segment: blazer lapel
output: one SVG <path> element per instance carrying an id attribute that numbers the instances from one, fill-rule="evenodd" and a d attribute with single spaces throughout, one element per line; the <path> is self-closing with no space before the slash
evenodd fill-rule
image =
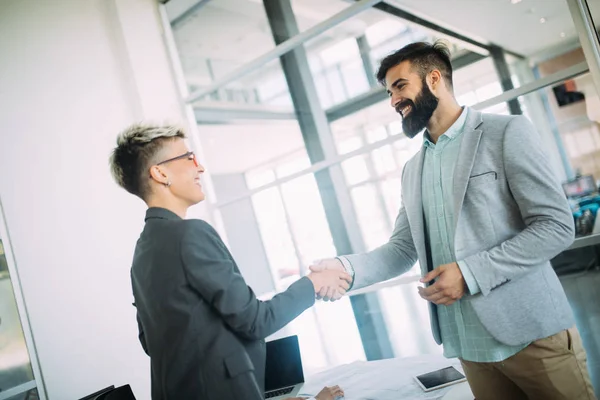
<path id="1" fill-rule="evenodd" d="M 424 215 L 422 197 L 422 172 L 425 153 L 425 149 L 423 147 L 415 160 L 417 164 L 406 171 L 406 181 L 405 188 L 411 188 L 404 192 L 405 207 L 411 230 L 414 244 L 418 254 L 422 271 L 427 272 L 427 265 L 423 261 L 427 260 L 426 251 L 425 236 Z"/>
<path id="2" fill-rule="evenodd" d="M 467 187 L 476 156 L 482 132 L 479 128 L 482 122 L 482 117 L 481 112 L 469 108 L 464 130 L 462 142 L 460 146 L 459 153 L 454 172 L 454 187 L 453 196 L 455 212 L 454 225 L 453 229 L 455 233 L 466 192 Z"/>

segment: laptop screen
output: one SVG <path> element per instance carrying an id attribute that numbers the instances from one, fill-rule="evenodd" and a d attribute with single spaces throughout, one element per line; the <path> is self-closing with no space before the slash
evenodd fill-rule
<path id="1" fill-rule="evenodd" d="M 266 392 L 296 385 L 304 382 L 304 377 L 300 352 L 297 335 L 271 341 L 266 343 L 266 357 L 265 388 Z"/>
<path id="2" fill-rule="evenodd" d="M 563 183 L 563 188 L 567 197 L 571 198 L 576 197 L 588 196 L 596 191 L 595 182 L 593 176 L 589 175 L 587 176 L 582 176 L 574 180 L 567 182 Z"/>

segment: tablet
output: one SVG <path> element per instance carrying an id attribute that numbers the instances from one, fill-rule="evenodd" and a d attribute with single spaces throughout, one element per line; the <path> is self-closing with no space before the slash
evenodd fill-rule
<path id="1" fill-rule="evenodd" d="M 445 368 L 421 375 L 415 377 L 415 379 L 422 389 L 427 392 L 445 387 L 454 384 L 466 381 L 466 377 L 455 368 L 453 366 Z"/>

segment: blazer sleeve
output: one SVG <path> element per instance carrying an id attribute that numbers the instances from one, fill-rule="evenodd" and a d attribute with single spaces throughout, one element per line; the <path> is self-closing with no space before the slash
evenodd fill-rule
<path id="1" fill-rule="evenodd" d="M 138 314 L 137 313 L 137 307 L 135 303 L 131 303 L 136 309 L 136 316 L 138 327 L 138 338 L 143 349 L 146 354 L 149 355 L 146 341 L 145 336 L 145 335 L 141 321 Z"/>
<path id="2" fill-rule="evenodd" d="M 511 120 L 506 128 L 503 141 L 503 160 L 507 182 L 526 227 L 518 234 L 495 247 L 463 259 L 474 276 L 484 296 L 489 294 L 494 288 L 527 272 L 529 268 L 537 266 L 548 261 L 573 243 L 575 230 L 571 211 L 561 186 L 550 166 L 539 135 L 533 126 L 526 117 L 518 116 Z"/>
<path id="3" fill-rule="evenodd" d="M 187 280 L 193 289 L 220 314 L 224 322 L 237 334 L 251 340 L 260 340 L 278 331 L 314 304 L 315 298 L 314 286 L 308 278 L 304 277 L 293 284 L 285 291 L 264 302 L 257 299 L 253 291 L 245 282 L 242 276 L 236 272 L 232 258 L 216 231 L 206 222 L 199 220 L 187 220 L 185 224 L 185 229 L 181 243 L 181 255 Z"/>
<path id="4" fill-rule="evenodd" d="M 351 265 L 354 272 L 352 289 L 357 289 L 396 277 L 410 270 L 414 265 L 418 259 L 417 254 L 405 209 L 402 204 L 396 220 L 394 229 L 389 241 L 385 244 L 369 252 L 358 254 L 343 256 Z"/>
<path id="5" fill-rule="evenodd" d="M 138 337 L 142 347 L 144 351 L 147 355 L 149 355 L 144 331 L 140 320 L 138 315 L 137 317 L 138 326 L 139 330 L 139 333 Z"/>

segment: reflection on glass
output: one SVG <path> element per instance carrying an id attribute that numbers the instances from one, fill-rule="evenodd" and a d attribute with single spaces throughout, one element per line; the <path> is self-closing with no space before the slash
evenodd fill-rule
<path id="1" fill-rule="evenodd" d="M 453 84 L 456 98 L 460 105 L 465 106 L 471 106 L 499 95 L 503 93 L 492 59 L 489 57 L 462 68 L 454 71 L 453 80 Z"/>
<path id="2" fill-rule="evenodd" d="M 573 172 L 585 175 L 590 174 L 600 180 L 600 135 L 599 131 L 600 115 L 600 100 L 590 73 L 582 75 L 536 92 L 523 97 L 523 103 L 528 104 L 530 117 L 537 127 L 542 127 L 543 133 L 560 137 Z M 581 49 L 576 49 L 572 51 L 543 62 L 538 65 L 540 76 L 543 77 L 586 60 Z M 539 107 L 540 101 L 548 107 Z M 565 169 L 569 169 L 568 164 Z"/>
<path id="3" fill-rule="evenodd" d="M 291 225 L 291 230 L 297 244 L 297 248 L 300 258 L 300 264 L 304 267 L 308 266 L 315 260 L 331 256 L 336 252 L 330 232 L 314 175 L 310 174 L 295 179 L 282 185 L 281 189 L 283 198 Z"/>
<path id="4" fill-rule="evenodd" d="M 357 212 L 357 217 L 365 243 L 367 250 L 371 250 L 387 242 L 390 235 L 390 226 L 386 211 L 381 207 L 380 196 L 374 184 L 370 183 L 358 186 L 351 189 L 351 196 Z"/>
<path id="5" fill-rule="evenodd" d="M 0 239 L 0 390 L 5 391 L 31 381 L 34 380 L 33 373 L 16 303 L 13 288 L 8 269 L 8 266 L 2 241 Z"/>
<path id="6" fill-rule="evenodd" d="M 367 167 L 365 155 L 359 155 L 346 160 L 341 163 L 344 174 L 348 185 L 352 185 L 357 184 L 363 182 L 369 178 L 369 171 Z"/>
<path id="7" fill-rule="evenodd" d="M 39 400 L 40 397 L 37 388 L 35 388 L 25 392 L 9 398 L 6 400 Z"/>
<path id="8" fill-rule="evenodd" d="M 586 73 L 573 79 L 565 81 L 553 87 L 548 87 L 522 97 L 521 101 L 528 105 L 529 116 L 550 152 L 550 161 L 563 181 L 574 177 L 565 172 L 572 171 L 575 175 L 590 176 L 592 194 L 586 192 L 584 196 L 568 194 L 574 217 L 577 236 L 583 236 L 594 232 L 595 222 L 598 216 L 599 199 L 597 190 L 600 183 L 600 116 L 598 95 L 590 74 Z"/>
<path id="9" fill-rule="evenodd" d="M 278 288 L 282 286 L 287 286 L 297 280 L 300 274 L 300 266 L 291 234 L 279 188 L 275 187 L 260 192 L 252 196 L 252 201 L 264 247 L 270 265 Z"/>

